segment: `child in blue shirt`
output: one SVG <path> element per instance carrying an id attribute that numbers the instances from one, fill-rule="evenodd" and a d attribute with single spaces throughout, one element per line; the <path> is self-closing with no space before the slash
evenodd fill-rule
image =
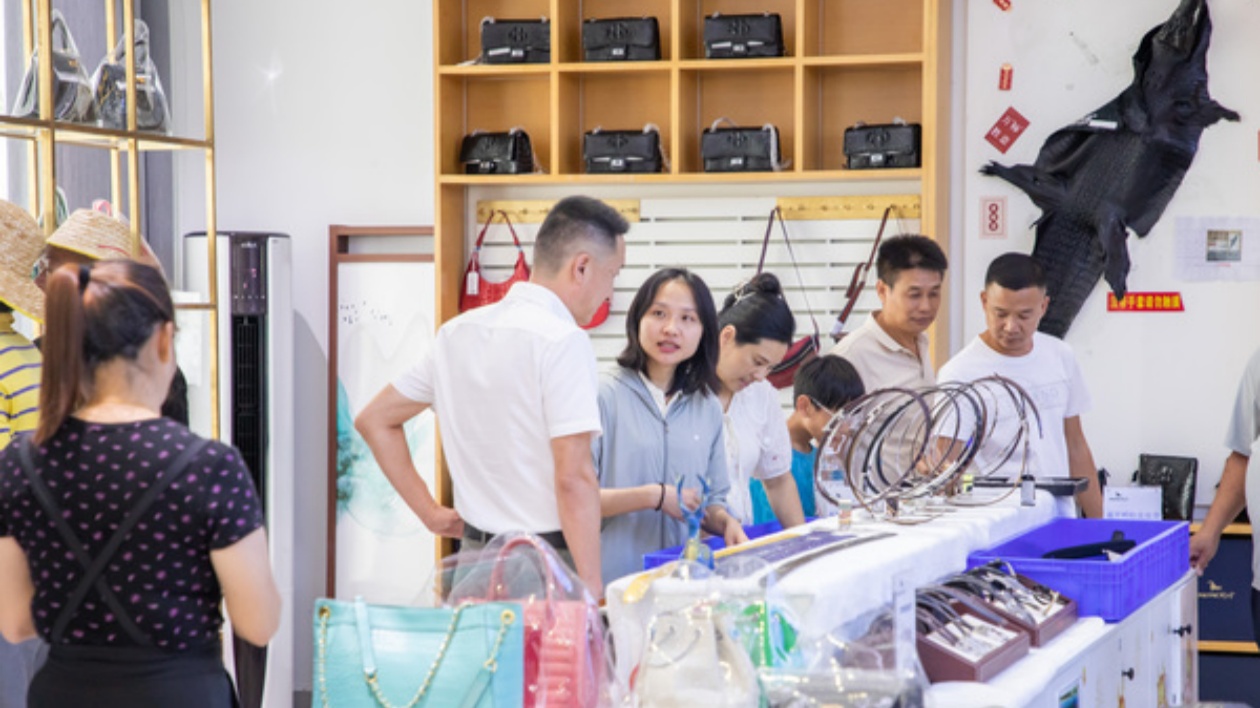
<path id="1" fill-rule="evenodd" d="M 791 472 L 795 481 L 805 516 L 810 519 L 819 515 L 820 506 L 816 501 L 814 477 L 815 445 L 821 441 L 825 427 L 835 413 L 844 405 L 865 393 L 863 382 L 853 365 L 841 357 L 834 355 L 826 355 L 812 360 L 801 366 L 795 377 L 793 387 L 793 409 L 787 420 L 793 450 Z M 760 480 L 754 479 L 750 483 L 750 492 L 753 501 L 754 525 L 776 520 Z"/>

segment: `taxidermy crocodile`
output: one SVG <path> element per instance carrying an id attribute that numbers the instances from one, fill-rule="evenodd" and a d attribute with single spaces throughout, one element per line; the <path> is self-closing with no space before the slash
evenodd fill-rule
<path id="1" fill-rule="evenodd" d="M 1004 166 L 992 161 L 980 171 L 1003 178 L 1024 191 L 1043 212 L 1037 222 L 1033 256 L 1046 270 L 1050 303 L 1039 330 L 1062 338 L 1102 275 L 1118 298 L 1124 296 L 1130 264 L 1126 243 L 1129 229 L 1144 238 L 1158 221 L 1193 161 L 1203 129 L 1222 119 L 1237 121 L 1240 116 L 1208 96 L 1206 58 L 1212 28 L 1205 0 L 1183 0 L 1169 19 L 1147 32 L 1133 58 L 1134 80 L 1120 95 L 1081 121 L 1055 131 L 1044 143 L 1034 165 Z"/>

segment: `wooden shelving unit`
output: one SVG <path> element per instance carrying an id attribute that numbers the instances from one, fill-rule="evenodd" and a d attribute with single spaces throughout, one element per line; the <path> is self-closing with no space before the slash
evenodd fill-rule
<path id="1" fill-rule="evenodd" d="M 39 117 L 19 118 L 5 114 L 9 106 L 0 107 L 0 138 L 26 144 L 28 210 L 35 215 L 53 212 L 58 182 L 57 146 L 65 145 L 106 152 L 109 168 L 109 200 L 127 214 L 135 240 L 145 233 L 141 156 L 150 152 L 189 152 L 204 157 L 205 230 L 208 234 L 208 291 L 205 301 L 178 303 L 176 308 L 204 312 L 208 320 L 206 345 L 209 351 L 217 351 L 218 315 L 216 227 L 211 15 L 211 0 L 200 0 L 197 34 L 199 49 L 189 37 L 178 37 L 170 45 L 201 64 L 201 122 L 192 119 L 182 126 L 172 114 L 175 131 L 169 135 L 136 129 L 136 72 L 134 51 L 126 52 L 127 100 L 127 129 L 118 130 L 99 127 L 95 124 L 60 121 L 53 119 L 51 39 L 52 0 L 21 0 L 22 57 L 28 58 L 38 50 Z M 108 47 L 114 47 L 121 37 L 128 47 L 134 47 L 135 0 L 102 0 L 99 18 Z M 218 357 L 208 357 L 211 435 L 219 437 Z M 81 57 L 90 77 L 99 57 Z M 43 227 L 49 235 L 57 227 L 54 219 L 46 218 Z M 196 88 L 178 93 L 190 101 L 199 94 Z"/>
<path id="2" fill-rule="evenodd" d="M 434 0 L 436 217 L 435 226 L 439 317 L 443 321 L 457 314 L 459 285 L 463 267 L 470 188 L 482 186 L 765 184 L 768 196 L 781 183 L 821 183 L 855 183 L 901 181 L 917 182 L 923 230 L 939 238 L 947 234 L 945 185 L 948 66 L 950 0 Z M 703 173 L 699 137 L 720 116 L 749 127 L 772 123 L 779 129 L 782 157 L 792 163 L 783 172 Z M 582 135 L 591 129 L 641 129 L 647 122 L 658 126 L 670 167 L 665 173 L 640 175 L 585 175 L 581 153 Z M 922 125 L 922 167 L 913 169 L 851 171 L 843 168 L 843 131 L 857 122 L 888 123 L 896 117 Z M 727 14 L 773 12 L 781 14 L 786 57 L 736 60 L 705 60 L 702 40 L 703 18 L 716 12 Z M 583 19 L 653 15 L 661 30 L 661 61 L 584 63 L 580 39 Z M 458 158 L 462 137 L 475 130 L 502 131 L 519 126 L 528 132 L 545 175 L 465 175 Z M 550 18 L 552 62 L 545 64 L 501 65 L 465 64 L 480 53 L 480 22 L 487 17 L 506 19 Z"/>

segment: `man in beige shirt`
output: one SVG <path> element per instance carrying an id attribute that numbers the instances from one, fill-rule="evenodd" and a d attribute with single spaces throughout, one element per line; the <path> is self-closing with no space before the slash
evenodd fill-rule
<path id="1" fill-rule="evenodd" d="M 878 277 L 876 291 L 883 308 L 872 313 L 864 323 L 834 346 L 829 353 L 844 357 L 856 368 L 867 391 L 892 387 L 918 389 L 934 385 L 936 379 L 930 360 L 926 331 L 935 320 L 940 306 L 943 280 L 948 264 L 945 254 L 935 241 L 923 235 L 902 235 L 886 240 L 879 248 L 876 263 Z"/>

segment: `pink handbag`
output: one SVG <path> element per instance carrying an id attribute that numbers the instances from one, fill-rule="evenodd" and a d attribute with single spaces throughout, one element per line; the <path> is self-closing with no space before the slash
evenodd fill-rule
<path id="1" fill-rule="evenodd" d="M 460 295 L 459 310 L 463 312 L 499 301 L 506 295 L 514 283 L 529 280 L 531 273 L 522 246 L 506 213 L 500 210 L 493 210 L 480 232 L 466 268 L 463 288 Z M 485 279 L 480 262 L 479 255 L 488 230 L 496 215 L 501 215 L 519 252 L 511 276 L 502 282 L 491 282 Z"/>
<path id="2" fill-rule="evenodd" d="M 536 536 L 522 535 L 509 541 L 501 548 L 491 578 L 487 600 L 494 601 L 510 599 L 522 602 L 524 609 L 524 645 L 525 707 L 530 708 L 582 708 L 599 705 L 601 692 L 607 680 L 602 623 L 594 606 L 585 599 L 567 599 L 557 585 L 557 580 L 566 578 L 565 571 L 552 565 L 561 562 L 550 548 Z M 530 547 L 541 557 L 545 571 L 546 593 L 545 597 L 505 598 L 501 592 L 503 562 L 512 551 L 521 547 Z"/>

